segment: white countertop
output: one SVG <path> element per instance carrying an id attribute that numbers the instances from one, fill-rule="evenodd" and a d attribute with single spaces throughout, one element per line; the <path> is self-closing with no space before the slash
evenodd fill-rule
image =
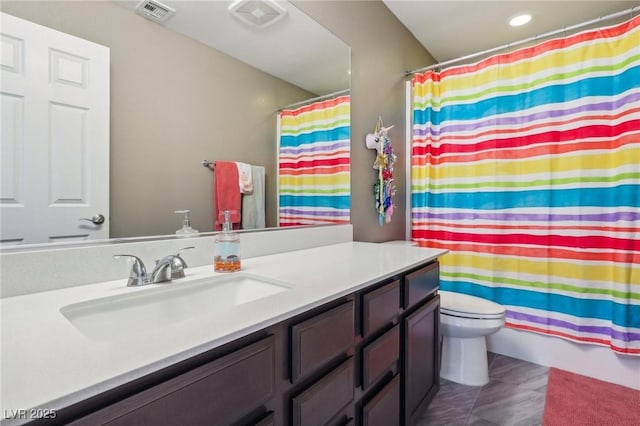
<path id="1" fill-rule="evenodd" d="M 61 314 L 60 309 L 66 305 L 109 296 L 137 292 L 152 291 L 160 286 L 177 286 L 193 280 L 216 275 L 212 266 L 188 268 L 186 277 L 167 284 L 156 284 L 137 288 L 127 287 L 124 279 L 8 298 L 0 300 L 1 332 L 0 406 L 4 418 L 20 409 L 39 408 L 53 410 L 60 409 L 261 329 L 372 284 L 397 273 L 437 258 L 447 251 L 401 245 L 352 242 L 242 260 L 242 272 L 287 283 L 292 289 L 235 307 L 223 315 L 214 311 L 197 322 L 179 322 L 155 331 L 128 334 L 118 341 L 101 342 L 88 340 Z"/>

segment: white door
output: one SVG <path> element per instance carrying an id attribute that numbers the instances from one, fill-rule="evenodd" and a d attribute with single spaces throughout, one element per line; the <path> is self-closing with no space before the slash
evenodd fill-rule
<path id="1" fill-rule="evenodd" d="M 0 239 L 3 245 L 109 238 L 109 48 L 5 14 L 1 13 L 1 91 Z M 105 216 L 103 224 L 85 220 L 99 215 Z"/>

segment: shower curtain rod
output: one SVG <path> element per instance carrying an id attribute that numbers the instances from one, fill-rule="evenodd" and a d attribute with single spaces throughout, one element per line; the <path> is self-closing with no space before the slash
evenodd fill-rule
<path id="1" fill-rule="evenodd" d="M 318 101 L 322 99 L 330 98 L 336 96 L 350 92 L 350 89 L 345 89 L 338 91 L 334 92 L 324 95 L 309 99 L 280 107 L 277 111 L 280 112 L 285 109 L 300 105 L 302 105 L 311 102 Z"/>
<path id="2" fill-rule="evenodd" d="M 611 14 L 578 24 L 549 32 L 518 41 L 468 55 L 453 59 L 410 71 L 405 72 L 405 76 L 411 76 L 417 73 L 441 67 L 491 53 L 502 50 L 505 50 L 519 45 L 532 42 L 566 32 L 571 31 L 604 21 L 621 17 L 628 14 L 632 15 L 637 12 L 640 12 L 640 6 L 636 6 L 629 9 Z"/>

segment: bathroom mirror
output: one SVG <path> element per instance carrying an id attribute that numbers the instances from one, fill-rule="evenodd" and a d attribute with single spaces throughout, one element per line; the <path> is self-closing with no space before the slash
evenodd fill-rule
<path id="1" fill-rule="evenodd" d="M 110 51 L 109 195 L 110 209 L 105 215 L 110 222 L 110 238 L 170 236 L 182 225 L 182 217 L 174 214 L 174 210 L 191 209 L 192 227 L 206 233 L 213 230 L 212 183 L 214 172 L 202 166 L 203 160 L 239 161 L 266 167 L 266 227 L 274 227 L 277 221 L 276 184 L 276 115 L 280 107 L 349 88 L 350 48 L 288 2 L 277 2 L 287 11 L 280 20 L 263 28 L 251 27 L 229 13 L 230 1 L 161 1 L 176 12 L 164 23 L 154 22 L 139 15 L 134 10 L 140 1 L 47 1 L 3 1 L 0 6 L 2 12 L 109 47 Z M 329 43 L 306 42 L 307 36 L 319 35 Z M 204 43 L 218 46 L 215 50 Z"/>

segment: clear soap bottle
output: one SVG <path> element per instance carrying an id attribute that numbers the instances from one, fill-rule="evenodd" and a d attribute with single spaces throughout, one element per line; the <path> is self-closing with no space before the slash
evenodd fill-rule
<path id="1" fill-rule="evenodd" d="M 179 214 L 184 214 L 183 224 L 182 228 L 177 230 L 176 233 L 179 236 L 191 236 L 199 231 L 191 227 L 190 216 L 190 210 L 177 210 L 173 212 Z"/>
<path id="2" fill-rule="evenodd" d="M 223 229 L 221 233 L 217 235 L 214 241 L 214 270 L 217 272 L 233 272 L 241 270 L 240 249 L 240 239 L 238 234 L 232 231 L 229 211 L 224 211 L 224 218 Z"/>

